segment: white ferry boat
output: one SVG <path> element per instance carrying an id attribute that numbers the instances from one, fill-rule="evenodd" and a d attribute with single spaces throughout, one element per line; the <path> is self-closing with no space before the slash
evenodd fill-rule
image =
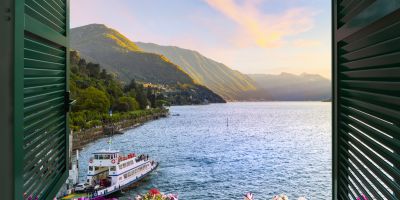
<path id="1" fill-rule="evenodd" d="M 158 163 L 150 159 L 148 155 L 136 155 L 132 153 L 125 155 L 121 155 L 119 151 L 111 150 L 103 150 L 94 153 L 90 159 L 88 167 L 87 179 L 86 180 L 87 190 L 91 192 L 90 197 L 94 197 L 105 196 L 125 188 L 138 181 L 158 167 Z"/>

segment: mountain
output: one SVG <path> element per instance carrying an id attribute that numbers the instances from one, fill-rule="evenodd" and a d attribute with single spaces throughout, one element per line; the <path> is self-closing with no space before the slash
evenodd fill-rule
<path id="1" fill-rule="evenodd" d="M 222 98 L 207 88 L 196 83 L 182 68 L 168 60 L 165 56 L 153 53 L 144 52 L 133 42 L 115 30 L 101 24 L 92 24 L 71 29 L 71 48 L 78 51 L 81 56 L 89 62 L 98 63 L 108 71 L 115 73 L 123 82 L 128 83 L 133 79 L 140 82 L 157 84 L 162 85 L 166 85 L 179 87 L 182 85 L 189 85 L 190 91 L 198 91 L 202 94 L 207 93 L 209 98 L 203 99 L 212 102 L 225 102 Z"/>
<path id="2" fill-rule="evenodd" d="M 259 96 L 265 94 L 267 99 L 277 101 L 317 101 L 329 99 L 331 98 L 331 81 L 319 75 L 313 74 L 308 74 L 304 73 L 300 75 L 296 75 L 288 73 L 282 73 L 278 75 L 254 74 L 247 75 L 250 77 L 257 83 Z"/>
<path id="3" fill-rule="evenodd" d="M 71 32 L 71 47 L 76 50 L 78 50 L 82 57 L 88 61 L 98 63 L 106 69 L 116 73 L 118 77 L 127 82 L 133 79 L 146 82 L 150 82 L 160 84 L 185 83 L 193 83 L 193 79 L 178 66 L 171 62 L 163 56 L 157 54 L 144 52 L 134 43 L 118 32 L 101 24 L 92 24 L 72 29 Z"/>
<path id="4" fill-rule="evenodd" d="M 228 100 L 250 100 L 247 95 L 249 93 L 256 90 L 255 82 L 246 75 L 231 69 L 223 64 L 208 58 L 195 51 L 172 46 L 163 46 L 151 43 L 136 42 L 136 45 L 146 52 L 150 52 L 163 55 L 174 63 L 178 65 L 198 83 L 204 85 L 223 97 Z"/>

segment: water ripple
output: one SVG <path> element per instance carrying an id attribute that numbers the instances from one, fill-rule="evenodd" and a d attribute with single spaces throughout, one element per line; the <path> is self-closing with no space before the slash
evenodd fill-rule
<path id="1" fill-rule="evenodd" d="M 171 113 L 180 113 L 180 116 L 174 116 L 151 122 L 113 138 L 113 146 L 125 152 L 147 153 L 160 162 L 159 168 L 136 187 L 129 191 L 118 195 L 121 199 L 138 194 L 154 187 L 168 193 L 179 193 L 180 199 L 199 200 L 206 200 L 213 199 L 224 200 L 241 199 L 244 193 L 250 191 L 255 194 L 256 199 L 269 199 L 276 194 L 285 193 L 291 198 L 305 196 L 311 199 L 331 199 L 331 133 L 330 104 L 317 102 L 267 102 L 265 103 L 240 103 L 214 104 L 206 106 L 191 106 L 171 107 Z M 90 153 L 103 147 L 108 139 L 102 139 L 87 146 L 81 153 L 81 179 L 86 172 L 87 162 Z M 227 128 L 227 117 L 229 126 Z"/>

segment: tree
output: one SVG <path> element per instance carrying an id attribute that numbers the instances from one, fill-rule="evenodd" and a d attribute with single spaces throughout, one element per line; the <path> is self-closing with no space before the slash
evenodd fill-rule
<path id="1" fill-rule="evenodd" d="M 98 78 L 100 74 L 100 65 L 98 64 L 93 63 L 89 62 L 86 67 L 86 68 L 88 71 L 88 75 L 91 77 Z"/>
<path id="2" fill-rule="evenodd" d="M 139 84 L 141 85 L 137 86 L 136 93 L 136 99 L 138 102 L 141 109 L 145 109 L 146 108 L 148 104 L 148 100 L 145 94 L 143 85 Z"/>
<path id="3" fill-rule="evenodd" d="M 106 70 L 107 69 L 102 69 L 101 73 L 100 74 L 100 78 L 106 80 L 108 78 L 108 74 Z"/>
<path id="4" fill-rule="evenodd" d="M 105 93 L 102 91 L 93 87 L 94 86 L 91 86 L 86 89 L 80 91 L 78 95 L 77 103 L 76 104 L 73 108 L 75 109 L 73 110 L 82 110 L 97 111 L 101 113 L 107 113 L 110 107 L 110 102 Z"/>
<path id="5" fill-rule="evenodd" d="M 135 80 L 136 79 L 132 79 L 130 83 L 124 87 L 124 92 L 128 92 L 134 90 L 138 89 L 137 88 L 137 84 Z"/>
<path id="6" fill-rule="evenodd" d="M 134 98 L 130 97 L 120 97 L 118 100 L 118 101 L 114 107 L 114 110 L 120 112 L 126 112 L 130 111 L 139 110 L 140 107 L 138 102 Z"/>
<path id="7" fill-rule="evenodd" d="M 154 93 L 154 90 L 151 88 L 147 88 L 147 99 L 149 100 L 150 104 L 151 107 L 154 108 L 156 107 L 156 97 Z"/>

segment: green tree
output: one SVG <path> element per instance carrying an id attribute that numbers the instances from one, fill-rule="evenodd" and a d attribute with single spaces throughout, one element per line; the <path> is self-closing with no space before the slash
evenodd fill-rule
<path id="1" fill-rule="evenodd" d="M 98 64 L 93 63 L 89 62 L 86 66 L 86 68 L 88 71 L 88 75 L 91 77 L 98 78 L 100 75 L 100 65 Z"/>
<path id="2" fill-rule="evenodd" d="M 128 92 L 134 90 L 134 92 L 137 88 L 137 84 L 135 80 L 136 79 L 132 79 L 130 83 L 124 87 L 124 92 Z"/>
<path id="3" fill-rule="evenodd" d="M 126 112 L 130 111 L 139 110 L 140 107 L 138 102 L 137 102 L 135 98 L 124 96 L 119 98 L 117 103 L 115 107 L 114 108 L 115 111 L 122 112 Z"/>
<path id="4" fill-rule="evenodd" d="M 104 113 L 108 111 L 110 107 L 110 100 L 109 100 L 104 92 L 92 86 L 89 87 L 89 88 L 82 90 L 79 92 L 77 102 L 75 106 L 74 105 L 74 110 L 84 110 L 97 111 L 101 113 Z"/>
<path id="5" fill-rule="evenodd" d="M 145 93 L 143 85 L 141 85 L 141 84 L 137 86 L 136 93 L 136 99 L 138 102 L 141 109 L 145 109 L 146 108 L 148 104 L 148 100 Z"/>
<path id="6" fill-rule="evenodd" d="M 156 97 L 154 89 L 150 88 L 147 88 L 147 99 L 149 100 L 150 104 L 151 107 L 154 108 L 156 107 Z"/>

